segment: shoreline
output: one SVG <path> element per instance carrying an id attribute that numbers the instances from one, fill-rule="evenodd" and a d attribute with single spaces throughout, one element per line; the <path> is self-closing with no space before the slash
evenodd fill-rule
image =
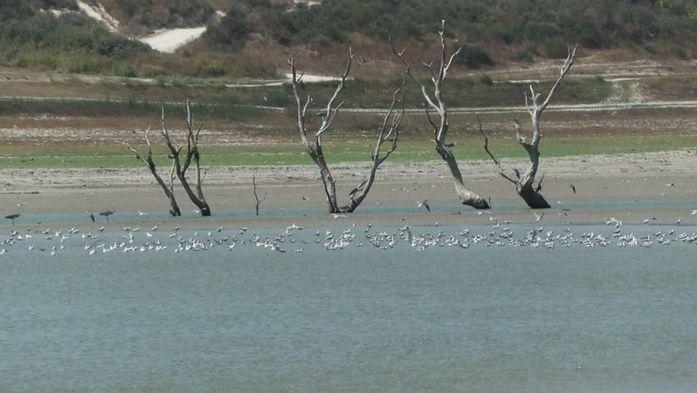
<path id="1" fill-rule="evenodd" d="M 490 161 L 460 161 L 466 183 L 474 190 L 492 199 L 494 209 L 487 211 L 478 211 L 458 204 L 446 166 L 439 162 L 411 164 L 386 164 L 378 173 L 378 178 L 367 199 L 357 212 L 341 220 L 324 213 L 325 204 L 317 169 L 312 165 L 259 167 L 210 167 L 204 185 L 204 192 L 213 209 L 212 220 L 193 217 L 193 209 L 182 190 L 177 189 L 178 198 L 186 217 L 169 220 L 166 215 L 168 203 L 146 168 L 103 169 L 0 169 L 0 209 L 3 214 L 18 213 L 26 216 L 76 216 L 108 210 L 119 212 L 125 222 L 177 222 L 239 225 L 255 227 L 286 225 L 299 220 L 325 225 L 356 222 L 400 223 L 403 216 L 415 223 L 488 223 L 491 216 L 519 223 L 535 222 L 535 213 L 543 213 L 547 222 L 576 224 L 601 223 L 608 217 L 615 216 L 630 223 L 638 223 L 647 218 L 656 218 L 651 223 L 674 224 L 679 218 L 684 225 L 697 225 L 697 217 L 689 214 L 697 206 L 696 155 L 686 150 L 673 152 L 545 158 L 542 162 L 545 179 L 543 192 L 553 206 L 550 210 L 534 212 L 525 206 L 509 183 L 497 176 Z M 349 190 L 361 181 L 367 165 L 347 164 L 333 166 L 339 198 L 346 198 Z M 261 217 L 255 217 L 251 181 L 253 174 L 257 178 L 259 189 L 268 196 L 261 204 Z M 435 212 L 430 215 L 415 205 L 426 198 Z M 524 160 L 503 160 L 504 166 L 522 167 Z M 1 222 L 0 227 L 12 229 L 8 222 Z M 138 211 L 145 212 L 153 218 L 136 215 Z M 570 189 L 573 183 L 576 193 Z"/>

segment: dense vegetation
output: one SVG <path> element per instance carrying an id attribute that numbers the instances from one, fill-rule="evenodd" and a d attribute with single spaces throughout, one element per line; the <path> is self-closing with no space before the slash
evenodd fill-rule
<path id="1" fill-rule="evenodd" d="M 108 70 L 128 73 L 128 71 L 117 70 L 119 62 L 136 53 L 148 50 L 145 45 L 113 34 L 90 19 L 78 13 L 70 13 L 57 17 L 49 13 L 39 11 L 40 7 L 33 7 L 22 0 L 3 0 L 0 4 L 0 59 L 12 65 L 23 67 L 29 66 L 42 69 L 59 69 L 70 72 L 93 73 Z M 41 7 L 58 5 L 56 0 L 46 0 L 33 2 Z"/>
<path id="2" fill-rule="evenodd" d="M 566 55 L 568 42 L 579 41 L 586 49 L 627 48 L 673 57 L 692 58 L 697 57 L 697 0 L 351 0 L 324 0 L 322 5 L 309 7 L 301 4 L 289 12 L 290 1 L 276 0 L 84 0 L 90 3 L 102 5 L 121 22 L 124 35 L 141 33 L 164 27 L 179 27 L 209 24 L 204 43 L 184 52 L 178 59 L 154 54 L 138 56 L 149 51 L 146 46 L 113 33 L 78 12 L 55 15 L 42 9 L 77 9 L 75 0 L 1 0 L 0 5 L 0 62 L 14 66 L 85 73 L 114 73 L 124 76 L 157 76 L 171 72 L 193 76 L 248 75 L 253 67 L 235 52 L 253 39 L 273 40 L 283 45 L 308 45 L 319 48 L 346 43 L 352 33 L 381 42 L 389 36 L 432 44 L 433 33 L 445 17 L 448 21 L 448 32 L 452 38 L 458 38 L 463 49 L 457 61 L 471 69 L 494 65 L 499 60 L 530 61 L 537 57 L 562 57 Z M 222 18 L 215 18 L 212 4 L 228 13 Z M 266 64 L 265 75 L 272 74 L 275 66 Z"/>
<path id="3" fill-rule="evenodd" d="M 210 4 L 205 0 L 110 0 L 101 2 L 111 13 L 127 24 L 129 32 L 137 34 L 166 27 L 170 28 L 181 27 L 199 26 L 208 22 L 214 11 Z"/>
<path id="4" fill-rule="evenodd" d="M 447 18 L 452 34 L 481 49 L 486 44 L 495 44 L 522 48 L 516 56 L 521 60 L 537 54 L 555 57 L 566 55 L 566 42 L 577 41 L 587 48 L 608 48 L 620 46 L 639 46 L 650 52 L 662 51 L 684 57 L 690 55 L 697 37 L 697 7 L 694 0 L 497 0 L 444 0 L 434 1 L 410 0 L 324 0 L 322 6 L 307 7 L 300 5 L 294 12 L 288 12 L 284 6 L 271 0 L 242 0 L 235 2 L 233 15 L 216 29 L 228 28 L 229 32 L 218 32 L 209 36 L 216 44 L 229 44 L 239 46 L 248 31 L 261 33 L 283 44 L 346 42 L 350 33 L 358 32 L 384 39 L 390 36 L 419 39 L 430 35 L 442 19 Z"/>

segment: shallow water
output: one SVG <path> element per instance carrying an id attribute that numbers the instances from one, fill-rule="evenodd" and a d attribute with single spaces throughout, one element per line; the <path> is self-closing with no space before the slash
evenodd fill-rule
<path id="1" fill-rule="evenodd" d="M 229 251 L 226 243 L 201 252 L 174 252 L 176 242 L 168 233 L 135 234 L 135 244 L 158 241 L 169 248 L 156 252 L 99 252 L 90 257 L 77 233 L 62 243 L 66 247 L 50 257 L 49 248 L 60 243 L 37 235 L 10 248 L 0 261 L 0 391 L 344 391 L 641 392 L 694 392 L 697 382 L 697 244 L 675 240 L 668 246 L 637 247 L 584 247 L 576 243 L 566 247 L 488 247 L 484 241 L 465 249 L 455 246 L 433 246 L 421 251 L 400 240 L 390 250 L 352 244 L 341 250 L 325 251 L 326 232 L 322 229 L 319 243 L 301 244 L 316 239 L 315 228 L 296 232 L 297 244 L 285 244 L 286 254 L 255 245 L 251 231 L 241 234 L 236 231 L 182 232 L 179 237 L 214 238 L 237 236 L 251 241 Z M 572 227 L 573 233 L 602 233 L 609 236 L 613 227 Z M 124 232 L 99 234 L 101 243 L 127 241 Z M 414 233 L 458 233 L 462 228 L 414 228 Z M 640 236 L 671 228 L 632 227 L 624 230 Z M 256 231 L 261 238 L 276 236 L 280 231 Z M 512 226 L 519 239 L 531 228 Z M 490 227 L 476 226 L 471 231 L 486 234 Z M 695 232 L 697 228 L 676 228 L 681 232 Z M 563 226 L 549 229 L 563 234 Z M 359 227 L 355 238 L 365 236 Z M 303 253 L 291 252 L 301 246 Z"/>
<path id="2" fill-rule="evenodd" d="M 618 210 L 623 211 L 643 211 L 647 214 L 657 214 L 654 212 L 669 209 L 673 209 L 682 213 L 687 220 L 689 214 L 697 204 L 697 199 L 664 199 L 658 200 L 642 199 L 640 200 L 616 200 L 572 202 L 564 201 L 552 202 L 555 208 L 547 212 L 549 217 L 563 209 L 579 212 L 599 213 L 606 212 L 608 216 L 616 215 Z M 108 219 L 113 223 L 151 222 L 155 220 L 163 222 L 172 222 L 183 219 L 209 220 L 213 225 L 220 220 L 249 220 L 258 219 L 253 210 L 227 210 L 215 209 L 215 217 L 201 218 L 195 210 L 183 210 L 183 217 L 173 218 L 165 211 L 144 212 L 118 211 Z M 83 225 L 91 222 L 88 213 L 23 213 L 15 222 L 20 225 Z M 262 218 L 283 218 L 326 217 L 326 206 L 300 207 L 266 207 L 262 211 Z M 360 214 L 373 215 L 421 215 L 425 212 L 415 204 L 405 205 L 373 205 L 367 204 L 360 209 Z M 449 215 L 458 215 L 464 212 L 462 205 L 453 203 L 441 203 L 430 207 L 434 214 Z M 504 215 L 510 213 L 527 213 L 531 210 L 518 202 L 514 203 L 500 203 L 496 205 L 496 215 Z M 97 222 L 105 223 L 105 218 L 94 212 Z M 6 219 L 4 224 L 10 224 Z"/>

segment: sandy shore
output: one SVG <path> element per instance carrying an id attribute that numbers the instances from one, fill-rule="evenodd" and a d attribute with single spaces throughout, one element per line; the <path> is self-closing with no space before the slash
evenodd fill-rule
<path id="1" fill-rule="evenodd" d="M 689 215 L 693 208 L 697 208 L 696 153 L 683 151 L 609 156 L 603 155 L 544 159 L 542 169 L 545 173 L 544 194 L 555 208 L 546 212 L 543 220 L 576 223 L 602 222 L 606 217 L 612 216 L 639 223 L 648 217 L 652 223 L 673 223 L 680 218 L 683 224 L 697 224 L 697 216 Z M 469 222 L 487 222 L 492 215 L 520 222 L 535 221 L 535 217 L 516 195 L 511 184 L 496 176 L 490 163 L 485 161 L 463 162 L 461 166 L 467 182 L 477 192 L 491 198 L 494 209 L 481 215 L 457 202 L 446 167 L 440 162 L 413 164 L 384 164 L 378 181 L 359 213 L 347 219 L 355 221 L 396 221 L 405 216 L 419 222 L 459 222 L 466 216 Z M 109 209 L 119 212 L 151 212 L 166 211 L 168 205 L 148 172 L 143 168 L 128 169 L 0 169 L 0 209 L 3 213 L 18 212 L 26 214 L 96 212 Z M 305 216 L 306 220 L 336 222 L 322 213 L 325 203 L 316 167 L 307 166 L 241 167 L 208 167 L 205 192 L 213 210 L 251 215 L 254 205 L 251 189 L 251 176 L 256 175 L 260 191 L 268 195 L 262 204 L 262 213 L 272 211 L 288 211 L 287 218 L 280 214 L 258 220 L 251 218 L 243 220 L 249 225 L 273 225 Z M 339 165 L 334 167 L 341 198 L 361 180 L 368 167 L 362 165 Z M 430 215 L 416 208 L 416 203 L 427 198 L 435 213 Z M 179 190 L 180 205 L 188 212 L 194 208 Z M 524 161 L 507 160 L 504 164 L 524 168 Z M 576 193 L 570 189 L 573 183 Z"/>

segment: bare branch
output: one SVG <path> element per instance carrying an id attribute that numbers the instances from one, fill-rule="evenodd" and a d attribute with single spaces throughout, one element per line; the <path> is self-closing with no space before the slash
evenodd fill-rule
<path id="1" fill-rule="evenodd" d="M 564 63 L 560 69 L 560 74 L 558 78 L 553 85 L 543 103 L 540 107 L 540 112 L 544 111 L 549 104 L 553 96 L 561 82 L 569 71 L 575 62 L 577 58 L 577 50 L 579 47 L 578 43 L 572 48 L 574 49 L 569 48 L 569 52 L 567 57 Z"/>
<path id="2" fill-rule="evenodd" d="M 518 120 L 514 118 L 513 122 L 514 124 L 514 128 L 515 136 L 516 138 L 519 143 L 520 144 L 524 146 L 529 145 L 527 142 L 526 138 L 522 133 L 521 126 Z"/>
<path id="3" fill-rule="evenodd" d="M 491 151 L 489 148 L 489 140 L 488 136 L 484 133 L 481 120 L 478 114 L 476 118 L 477 119 L 479 132 L 483 136 L 484 140 L 484 149 L 485 151 L 496 165 L 499 173 L 503 178 L 515 184 L 516 180 L 507 175 L 503 169 L 500 162 Z"/>
<path id="4" fill-rule="evenodd" d="M 180 216 L 181 214 L 178 204 L 174 195 L 174 185 L 172 181 L 169 185 L 167 185 L 157 171 L 156 165 L 152 157 L 152 147 L 148 135 L 150 128 L 145 131 L 144 136 L 147 146 L 147 154 L 144 155 L 134 148 L 128 145 L 129 149 L 135 154 L 136 158 L 142 161 L 149 170 L 159 185 L 170 202 L 171 208 L 169 213 L 173 216 Z"/>

